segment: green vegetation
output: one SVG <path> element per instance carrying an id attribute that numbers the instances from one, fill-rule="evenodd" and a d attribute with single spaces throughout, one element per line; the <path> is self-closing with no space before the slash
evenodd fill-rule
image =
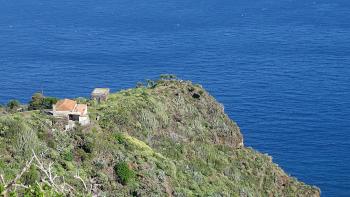
<path id="1" fill-rule="evenodd" d="M 126 162 L 121 162 L 117 164 L 116 164 L 114 168 L 115 171 L 117 176 L 118 176 L 119 181 L 124 185 L 126 185 L 135 178 L 135 172 L 131 169 L 130 168 Z"/>
<path id="2" fill-rule="evenodd" d="M 35 185 L 37 181 L 40 181 L 40 172 L 38 171 L 36 166 L 32 165 L 31 165 L 28 171 L 24 174 L 22 178 L 23 178 L 23 183 L 26 185 Z"/>
<path id="3" fill-rule="evenodd" d="M 35 93 L 32 97 L 31 101 L 29 103 L 28 109 L 31 110 L 49 109 L 51 109 L 53 104 L 57 103 L 58 99 L 53 97 L 44 97 L 44 95 L 40 93 Z"/>
<path id="4" fill-rule="evenodd" d="M 20 107 L 20 102 L 17 100 L 10 100 L 7 105 L 8 110 L 11 112 L 15 111 L 16 110 Z"/>
<path id="5" fill-rule="evenodd" d="M 91 125 L 86 127 L 79 126 L 70 131 L 62 131 L 53 118 L 38 111 L 0 115 L 0 175 L 4 176 L 4 181 L 0 180 L 0 193 L 8 195 L 29 196 L 320 196 L 319 189 L 305 184 L 289 176 L 273 162 L 271 157 L 257 152 L 243 145 L 243 138 L 237 125 L 225 114 L 222 106 L 199 85 L 194 85 L 190 82 L 176 80 L 173 76 L 164 76 L 159 80 L 149 80 L 146 86 L 140 84 L 137 88 L 126 90 L 110 95 L 109 100 L 99 104 L 88 100 L 90 117 L 92 121 Z M 16 180 L 16 186 L 7 187 L 23 169 L 26 169 L 20 179 Z M 32 105 L 38 107 L 37 102 L 43 98 L 39 95 L 35 95 Z M 57 177 L 52 182 L 47 172 Z"/>

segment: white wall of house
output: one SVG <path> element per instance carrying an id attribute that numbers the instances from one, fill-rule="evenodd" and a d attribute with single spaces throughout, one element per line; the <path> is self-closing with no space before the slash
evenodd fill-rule
<path id="1" fill-rule="evenodd" d="M 64 117 L 62 116 L 67 116 L 67 118 L 70 113 L 69 111 L 53 111 L 53 115 L 55 116 Z"/>
<path id="2" fill-rule="evenodd" d="M 58 117 L 66 117 L 68 121 L 68 123 L 65 127 L 66 130 L 70 130 L 74 128 L 76 124 L 75 121 L 69 120 L 69 115 L 72 115 L 79 116 L 79 123 L 83 126 L 89 125 L 90 124 L 90 120 L 88 114 L 88 110 L 86 106 L 86 108 L 83 112 L 82 114 L 78 112 L 64 111 L 56 111 L 56 107 L 57 106 L 53 105 L 53 110 L 52 112 L 53 116 Z"/>
<path id="3" fill-rule="evenodd" d="M 79 123 L 83 126 L 90 124 L 90 120 L 88 116 L 80 116 L 79 119 Z"/>
<path id="4" fill-rule="evenodd" d="M 82 115 L 83 116 L 87 116 L 88 112 L 88 108 L 87 106 Z"/>

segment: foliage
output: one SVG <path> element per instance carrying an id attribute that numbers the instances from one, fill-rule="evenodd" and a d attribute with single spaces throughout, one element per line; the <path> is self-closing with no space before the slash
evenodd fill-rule
<path id="1" fill-rule="evenodd" d="M 27 196 L 58 196 L 158 196 L 315 196 L 319 196 L 319 190 L 290 177 L 274 163 L 270 157 L 243 146 L 241 134 L 237 125 L 223 112 L 223 107 L 200 86 L 183 81 L 171 80 L 166 76 L 157 81 L 150 82 L 149 86 L 126 90 L 110 95 L 109 100 L 103 103 L 95 103 L 89 107 L 90 116 L 92 121 L 92 125 L 88 127 L 77 126 L 75 130 L 67 132 L 54 125 L 54 120 L 51 116 L 35 111 L 0 116 L 0 174 L 4 175 L 6 181 L 14 179 L 21 171 L 31 157 L 31 148 L 37 152 L 45 167 L 51 164 L 52 172 L 59 177 L 57 181 L 66 183 L 77 192 L 72 195 L 67 192 L 62 194 L 55 193 L 52 187 L 46 187 L 42 180 L 45 173 L 32 167 L 25 173 L 19 183 L 23 184 L 29 189 L 18 189 L 13 193 L 22 196 L 27 192 Z M 199 94 L 201 99 L 194 99 L 193 94 Z"/>
<path id="2" fill-rule="evenodd" d="M 137 88 L 145 87 L 143 86 L 145 85 L 141 82 L 137 82 L 136 87 Z"/>
<path id="3" fill-rule="evenodd" d="M 7 105 L 7 108 L 11 111 L 12 111 L 20 107 L 20 102 L 17 100 L 10 100 Z"/>
<path id="4" fill-rule="evenodd" d="M 36 166 L 32 165 L 31 165 L 28 171 L 29 172 L 26 172 L 23 176 L 23 183 L 26 185 L 33 185 L 38 181 L 40 180 L 40 173 L 37 169 Z"/>
<path id="5" fill-rule="evenodd" d="M 114 135 L 114 136 L 116 140 L 119 144 L 125 144 L 125 140 L 124 136 L 120 133 L 119 132 Z"/>
<path id="6" fill-rule="evenodd" d="M 116 164 L 114 168 L 115 172 L 118 177 L 119 181 L 124 185 L 126 185 L 135 178 L 135 172 L 131 169 L 130 168 L 126 162 L 121 162 L 117 164 Z"/>
<path id="7" fill-rule="evenodd" d="M 147 87 L 150 88 L 155 88 L 156 84 L 157 85 L 156 81 L 148 79 L 146 80 L 147 84 Z"/>
<path id="8" fill-rule="evenodd" d="M 73 159 L 73 153 L 69 151 L 66 151 L 63 156 L 64 158 L 64 160 L 68 161 L 72 161 Z"/>
<path id="9" fill-rule="evenodd" d="M 28 109 L 31 110 L 49 109 L 51 109 L 53 104 L 56 104 L 58 100 L 57 98 L 51 97 L 45 97 L 40 93 L 35 93 L 32 97 L 31 102 L 30 100 Z"/>
<path id="10" fill-rule="evenodd" d="M 43 197 L 45 196 L 43 191 L 41 189 L 39 185 L 35 184 L 34 187 L 31 187 L 26 190 L 25 195 L 26 196 L 32 196 L 39 197 Z"/>
<path id="11" fill-rule="evenodd" d="M 0 117 L 0 136 L 2 136 L 7 137 L 8 141 L 7 142 L 11 144 L 11 151 L 19 156 L 25 156 L 29 154 L 31 154 L 31 149 L 35 149 L 40 145 L 38 137 L 36 133 L 31 126 L 32 125 L 27 124 L 24 118 L 17 115 L 13 115 L 11 116 Z"/>
<path id="12" fill-rule="evenodd" d="M 173 74 L 162 74 L 161 76 L 160 74 L 160 79 L 163 80 L 173 80 L 177 79 L 177 76 Z"/>
<path id="13" fill-rule="evenodd" d="M 59 99 L 54 97 L 45 97 L 43 100 L 43 102 L 41 108 L 44 109 L 51 109 L 52 107 L 52 105 L 57 103 Z"/>
<path id="14" fill-rule="evenodd" d="M 43 102 L 44 98 L 43 94 L 39 93 L 37 93 L 33 94 L 33 95 L 30 102 L 29 101 L 29 105 L 28 109 L 30 110 L 33 110 L 42 109 Z"/>
<path id="15" fill-rule="evenodd" d="M 5 188 L 3 184 L 0 184 L 0 194 L 2 194 L 5 190 Z"/>

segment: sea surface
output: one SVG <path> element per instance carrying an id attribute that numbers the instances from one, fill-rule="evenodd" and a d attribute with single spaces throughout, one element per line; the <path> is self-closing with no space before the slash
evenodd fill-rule
<path id="1" fill-rule="evenodd" d="M 93 87 L 110 87 L 114 91 L 134 87 L 137 82 L 147 79 L 154 79 L 162 73 L 173 73 L 183 79 L 187 79 L 201 84 L 225 106 L 225 110 L 240 126 L 245 138 L 245 144 L 270 155 L 288 173 L 309 184 L 316 185 L 321 188 L 323 196 L 345 197 L 350 196 L 350 0 L 160 0 L 0 0 L 0 103 L 5 103 L 11 99 L 18 99 L 26 103 L 34 92 L 42 91 L 49 96 L 72 98 L 82 96 L 88 97 Z"/>

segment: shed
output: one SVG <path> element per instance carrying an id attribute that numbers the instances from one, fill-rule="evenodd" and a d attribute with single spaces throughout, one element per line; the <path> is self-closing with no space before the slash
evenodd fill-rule
<path id="1" fill-rule="evenodd" d="M 95 88 L 91 94 L 91 98 L 94 100 L 99 101 L 97 102 L 106 101 L 108 98 L 108 96 L 110 92 L 110 89 L 108 88 Z"/>

